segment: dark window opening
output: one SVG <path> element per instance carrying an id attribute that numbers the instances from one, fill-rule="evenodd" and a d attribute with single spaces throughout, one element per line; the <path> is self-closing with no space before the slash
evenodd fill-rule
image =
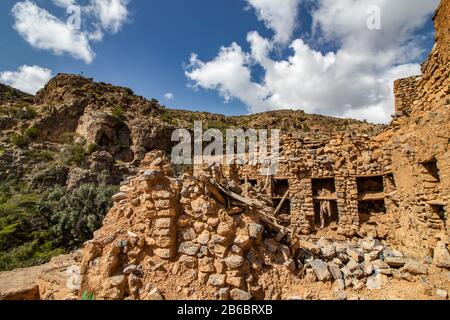
<path id="1" fill-rule="evenodd" d="M 289 181 L 286 179 L 274 179 L 273 182 L 273 189 L 272 187 L 273 192 L 272 193 L 274 198 L 280 198 L 284 197 L 287 192 L 288 190 L 289 192 Z"/>
<path id="2" fill-rule="evenodd" d="M 338 210 L 337 201 L 321 200 L 314 200 L 314 222 L 316 230 L 318 229 L 325 228 L 329 227 L 331 224 L 339 222 L 339 215 Z"/>
<path id="3" fill-rule="evenodd" d="M 445 209 L 446 208 L 442 205 L 431 205 L 433 212 L 434 213 L 446 224 L 446 220 L 447 216 Z"/>
<path id="4" fill-rule="evenodd" d="M 336 195 L 335 179 L 333 178 L 322 178 L 318 179 L 312 179 L 312 183 L 313 195 L 314 197 L 327 198 L 334 198 Z"/>
<path id="5" fill-rule="evenodd" d="M 258 180 L 256 179 L 248 179 L 247 182 L 249 184 L 253 187 L 257 187 L 258 183 Z M 244 185 L 245 183 L 245 179 L 241 179 L 239 180 L 241 185 Z"/>
<path id="6" fill-rule="evenodd" d="M 370 201 L 361 201 L 358 203 L 358 207 L 360 222 L 361 224 L 365 223 L 369 221 L 373 215 L 381 215 L 386 214 L 387 211 L 386 208 L 384 200 L 374 200 Z"/>
<path id="7" fill-rule="evenodd" d="M 375 193 L 384 192 L 384 188 L 383 177 L 381 176 L 375 176 L 371 177 L 358 177 L 357 180 L 357 184 L 358 192 L 359 194 L 370 193 Z"/>
<path id="8" fill-rule="evenodd" d="M 434 160 L 422 163 L 422 165 L 425 169 L 428 175 L 438 182 L 440 181 L 440 179 L 439 170 L 437 164 L 437 162 L 434 158 Z"/>

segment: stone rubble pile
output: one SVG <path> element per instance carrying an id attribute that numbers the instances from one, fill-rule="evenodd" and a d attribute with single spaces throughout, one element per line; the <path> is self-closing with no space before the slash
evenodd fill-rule
<path id="1" fill-rule="evenodd" d="M 367 238 L 354 242 L 335 242 L 322 238 L 315 245 L 313 244 L 307 249 L 300 249 L 299 255 L 298 264 L 304 266 L 305 273 L 307 278 L 312 281 L 333 282 L 336 290 L 341 291 L 351 288 L 358 291 L 364 288 L 371 290 L 381 290 L 386 283 L 392 278 L 415 282 L 421 276 L 426 276 L 428 273 L 428 265 L 413 259 L 407 257 L 401 252 L 391 249 L 375 239 L 371 238 Z"/>

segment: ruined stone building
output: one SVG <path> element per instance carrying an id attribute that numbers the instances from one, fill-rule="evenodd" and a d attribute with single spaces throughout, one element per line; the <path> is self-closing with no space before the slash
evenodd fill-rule
<path id="1" fill-rule="evenodd" d="M 260 167 L 241 165 L 229 174 L 236 177 L 243 183 L 247 182 L 264 190 L 276 208 L 289 190 L 279 213 L 286 226 L 296 226 L 303 235 L 313 234 L 323 227 L 320 212 L 325 201 L 329 207 L 325 226 L 332 225 L 339 235 L 350 237 L 369 234 L 380 239 L 388 238 L 414 250 L 421 255 L 429 254 L 429 249 L 435 246 L 435 235 L 441 233 L 448 235 L 448 216 L 450 209 L 450 153 L 449 149 L 450 133 L 450 82 L 449 78 L 450 44 L 448 9 L 448 2 L 442 2 L 434 18 L 436 26 L 436 43 L 427 60 L 422 65 L 422 75 L 395 81 L 396 113 L 392 125 L 373 138 L 366 135 L 353 136 L 337 134 L 328 139 L 305 139 L 292 134 L 282 137 L 280 168 L 276 176 L 269 178 L 260 172 Z"/>

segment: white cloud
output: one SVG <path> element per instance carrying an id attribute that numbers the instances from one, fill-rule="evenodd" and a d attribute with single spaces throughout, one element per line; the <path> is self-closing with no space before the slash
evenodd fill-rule
<path id="1" fill-rule="evenodd" d="M 54 4 L 60 7 L 66 8 L 72 5 L 74 5 L 76 4 L 76 0 L 52 0 Z"/>
<path id="2" fill-rule="evenodd" d="M 13 7 L 12 12 L 15 20 L 14 27 L 21 36 L 32 46 L 39 49 L 49 50 L 58 55 L 66 53 L 77 59 L 83 60 L 87 63 L 91 63 L 96 56 L 90 45 L 90 41 L 101 41 L 104 36 L 104 32 L 117 33 L 122 27 L 124 23 L 128 21 L 129 13 L 127 6 L 130 0 L 90 0 L 89 4 L 80 7 L 81 18 L 82 24 L 80 25 L 81 29 L 77 30 L 62 20 L 56 17 L 46 10 L 41 8 L 31 1 L 27 0 L 18 3 Z M 77 5 L 77 0 L 52 0 L 54 4 L 60 7 L 69 9 L 73 5 Z M 72 11 L 69 12 L 67 18 L 75 13 Z"/>
<path id="3" fill-rule="evenodd" d="M 242 51 L 241 47 L 234 42 L 229 48 L 222 47 L 217 57 L 213 60 L 207 63 L 203 62 L 195 55 L 191 55 L 189 68 L 186 72 L 186 76 L 195 83 L 194 87 L 201 87 L 219 91 L 220 95 L 227 101 L 234 97 L 238 98 L 249 106 L 254 106 L 264 101 L 267 96 L 267 93 L 264 87 L 256 83 L 251 82 L 250 64 L 250 56 Z"/>
<path id="4" fill-rule="evenodd" d="M 294 31 L 295 30 L 299 4 L 301 0 L 246 0 L 250 6 L 254 8 L 257 14 L 258 20 L 265 22 L 266 27 L 274 31 L 274 41 L 277 43 L 285 44 L 289 42 Z"/>
<path id="5" fill-rule="evenodd" d="M 321 43 L 337 44 L 338 49 L 332 52 L 325 53 L 315 50 L 302 39 L 293 40 L 289 48 L 291 52 L 287 59 L 276 60 L 271 57 L 274 47 L 272 40 L 263 38 L 256 32 L 251 32 L 246 36 L 251 48 L 250 53 L 244 52 L 240 46 L 234 43 L 229 48 L 223 47 L 216 58 L 208 62 L 203 62 L 194 54 L 186 75 L 193 83 L 194 87 L 217 90 L 226 100 L 237 98 L 248 106 L 250 112 L 257 112 L 280 109 L 302 109 L 311 113 L 318 113 L 342 117 L 352 117 L 377 122 L 388 122 L 393 111 L 393 80 L 420 73 L 420 66 L 414 63 L 422 53 L 420 45 L 414 37 L 414 32 L 421 27 L 437 6 L 439 1 L 403 0 L 390 1 L 386 0 L 342 0 L 338 1 L 320 0 L 312 16 L 314 20 L 316 39 Z M 381 9 L 382 30 L 369 30 L 366 26 L 368 5 L 378 4 Z M 263 71 L 263 79 L 259 82 L 253 81 L 251 75 L 256 63 Z"/>
<path id="6" fill-rule="evenodd" d="M 15 88 L 27 93 L 34 94 L 43 87 L 49 81 L 52 76 L 52 72 L 50 69 L 44 68 L 34 65 L 32 66 L 24 65 L 19 67 L 17 71 L 10 71 L 0 72 L 0 82 L 1 82 Z"/>
<path id="7" fill-rule="evenodd" d="M 102 29 L 109 31 L 113 33 L 117 33 L 121 28 L 128 18 L 129 12 L 127 6 L 130 0 L 92 0 L 93 10 L 95 14 L 98 18 L 100 22 Z"/>
<path id="8" fill-rule="evenodd" d="M 164 94 L 164 98 L 169 101 L 173 101 L 175 98 L 174 94 L 170 92 Z"/>
<path id="9" fill-rule="evenodd" d="M 15 23 L 14 27 L 27 42 L 35 48 L 49 50 L 58 55 L 68 53 L 75 58 L 83 60 L 87 63 L 91 63 L 95 55 L 90 46 L 87 38 L 85 34 L 69 27 L 63 22 L 45 10 L 40 8 L 35 4 L 29 1 L 18 2 L 13 8 L 12 11 L 15 19 Z"/>

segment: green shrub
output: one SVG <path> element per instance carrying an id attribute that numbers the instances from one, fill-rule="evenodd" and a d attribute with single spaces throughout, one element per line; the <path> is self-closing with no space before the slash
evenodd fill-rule
<path id="1" fill-rule="evenodd" d="M 89 155 L 90 155 L 95 152 L 97 148 L 97 144 L 93 143 L 92 143 L 88 145 L 86 149 L 86 153 Z"/>
<path id="2" fill-rule="evenodd" d="M 309 133 L 311 130 L 308 124 L 306 122 L 303 126 L 303 130 L 305 133 Z"/>
<path id="3" fill-rule="evenodd" d="M 59 186 L 53 188 L 45 195 L 39 207 L 39 211 L 43 214 L 50 214 L 52 223 L 52 231 L 59 243 L 63 243 L 67 247 L 76 247 L 93 237 L 93 232 L 100 228 L 104 217 L 113 204 L 111 197 L 118 191 L 116 187 L 104 185 L 84 184 L 74 190 L 68 190 Z"/>
<path id="4" fill-rule="evenodd" d="M 84 164 L 85 158 L 85 152 L 84 147 L 85 149 L 84 143 L 77 143 L 69 147 L 68 152 L 68 157 L 66 160 L 66 164 L 71 165 L 76 165 L 80 166 Z"/>
<path id="5" fill-rule="evenodd" d="M 23 135 L 19 134 L 12 134 L 10 138 L 10 142 L 14 145 L 18 147 L 24 147 L 28 145 L 29 143 L 29 141 L 27 137 Z"/>
<path id="6" fill-rule="evenodd" d="M 81 299 L 85 301 L 91 301 L 95 300 L 95 296 L 94 293 L 90 292 L 84 291 L 82 295 L 82 298 Z"/>
<path id="7" fill-rule="evenodd" d="M 75 133 L 69 132 L 65 132 L 67 133 L 64 133 L 59 137 L 58 142 L 62 144 L 73 144 L 75 140 Z"/>
<path id="8" fill-rule="evenodd" d="M 174 125 L 176 125 L 176 122 L 169 113 L 169 111 L 168 113 L 167 111 L 163 113 L 160 118 L 161 120 L 162 121 L 169 124 Z"/>
<path id="9" fill-rule="evenodd" d="M 45 161 L 49 161 L 53 160 L 53 154 L 50 152 L 46 150 L 29 150 L 25 152 L 26 157 L 30 159 L 33 159 Z"/>
<path id="10" fill-rule="evenodd" d="M 112 111 L 112 115 L 115 117 L 122 118 L 125 112 L 124 111 L 123 107 L 121 106 L 116 106 Z"/>
<path id="11" fill-rule="evenodd" d="M 36 118 L 37 114 L 36 110 L 34 110 L 31 106 L 27 105 L 28 106 L 23 106 L 17 114 L 17 116 L 19 119 L 26 120 L 30 120 Z"/>
<path id="12" fill-rule="evenodd" d="M 32 186 L 39 189 L 45 187 L 50 187 L 54 185 L 64 185 L 67 179 L 68 171 L 69 173 L 69 168 L 62 164 L 55 163 L 51 163 L 46 169 L 37 172 L 33 177 L 31 183 Z"/>
<path id="13" fill-rule="evenodd" d="M 39 135 L 39 130 L 35 127 L 30 127 L 26 129 L 25 132 L 24 132 L 27 137 L 31 139 L 36 139 Z"/>

